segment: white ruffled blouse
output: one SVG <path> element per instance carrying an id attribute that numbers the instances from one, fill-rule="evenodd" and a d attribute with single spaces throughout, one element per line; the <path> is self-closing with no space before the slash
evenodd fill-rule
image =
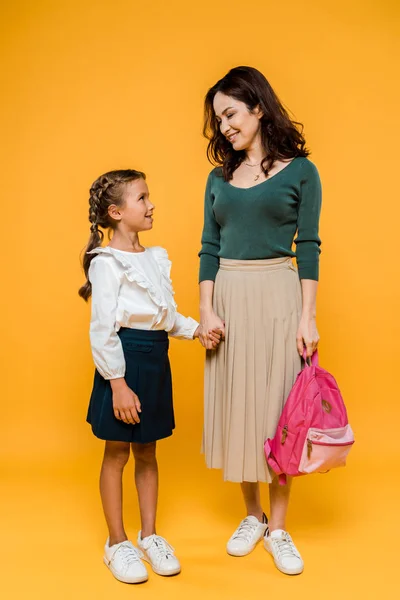
<path id="1" fill-rule="evenodd" d="M 146 330 L 164 330 L 174 337 L 184 339 L 192 339 L 198 323 L 190 317 L 185 317 L 178 312 L 170 277 L 171 262 L 165 249 L 161 247 L 150 247 L 141 253 L 124 252 L 107 246 L 94 249 L 88 254 L 98 254 L 92 259 L 89 270 L 89 280 L 92 286 L 92 308 L 90 328 L 90 338 L 93 357 L 96 368 L 106 380 L 125 377 L 125 361 L 121 342 L 117 332 L 122 327 Z"/>

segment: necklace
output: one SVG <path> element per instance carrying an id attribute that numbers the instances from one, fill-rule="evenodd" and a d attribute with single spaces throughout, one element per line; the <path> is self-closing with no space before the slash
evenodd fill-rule
<path id="1" fill-rule="evenodd" d="M 256 167 L 261 165 L 261 163 L 251 164 L 244 162 L 245 165 L 249 167 Z M 257 175 L 255 175 L 253 180 L 256 181 L 260 178 L 262 170 Z"/>

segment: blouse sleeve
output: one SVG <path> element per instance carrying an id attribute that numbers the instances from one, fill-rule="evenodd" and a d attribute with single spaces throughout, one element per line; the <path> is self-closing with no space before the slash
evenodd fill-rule
<path id="1" fill-rule="evenodd" d="M 307 160 L 303 167 L 300 188 L 300 194 L 297 225 L 297 238 L 295 239 L 296 249 L 296 256 L 299 274 L 300 279 L 309 279 L 318 281 L 319 275 L 319 258 L 321 241 L 318 234 L 320 212 L 321 208 L 321 183 L 317 169 L 313 163 Z"/>
<path id="2" fill-rule="evenodd" d="M 190 317 L 184 317 L 181 313 L 176 313 L 175 321 L 173 327 L 169 332 L 170 336 L 180 339 L 192 340 L 194 334 L 196 330 L 199 325 L 199 323 Z"/>
<path id="3" fill-rule="evenodd" d="M 94 363 L 100 374 L 107 380 L 118 378 L 125 376 L 125 361 L 121 341 L 115 330 L 117 304 L 120 285 L 120 279 L 112 263 L 108 258 L 96 257 L 91 263 L 89 271 L 89 279 L 92 285 L 92 305 L 90 329 L 90 339 Z"/>
<path id="4" fill-rule="evenodd" d="M 213 196 L 211 188 L 212 176 L 212 171 L 208 178 L 205 192 L 204 213 L 204 224 L 201 241 L 202 247 L 199 253 L 200 261 L 200 266 L 199 281 L 210 280 L 214 281 L 219 268 L 220 232 L 220 225 L 216 222 L 213 207 Z"/>

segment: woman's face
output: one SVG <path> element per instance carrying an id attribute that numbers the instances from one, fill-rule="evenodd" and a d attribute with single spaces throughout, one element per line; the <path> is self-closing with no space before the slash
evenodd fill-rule
<path id="1" fill-rule="evenodd" d="M 246 104 L 220 92 L 217 92 L 214 98 L 213 105 L 217 121 L 219 122 L 221 132 L 232 145 L 233 149 L 236 151 L 246 150 L 251 147 L 254 142 L 258 140 L 260 132 L 260 120 L 262 113 L 258 107 L 251 113 Z"/>
<path id="2" fill-rule="evenodd" d="M 153 225 L 153 213 L 155 206 L 150 202 L 148 186 L 144 180 L 140 178 L 127 184 L 123 195 L 124 201 L 121 207 L 116 207 L 114 204 L 109 210 L 110 216 L 121 223 L 129 231 L 139 232 L 151 229 Z"/>

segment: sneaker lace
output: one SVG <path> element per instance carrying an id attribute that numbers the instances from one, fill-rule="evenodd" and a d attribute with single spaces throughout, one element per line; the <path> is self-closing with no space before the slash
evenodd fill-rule
<path id="1" fill-rule="evenodd" d="M 245 541 L 245 542 L 249 542 L 257 526 L 257 525 L 251 522 L 246 519 L 244 519 L 240 524 L 238 528 L 234 534 L 232 539 L 241 539 Z"/>
<path id="2" fill-rule="evenodd" d="M 148 549 L 149 551 L 154 552 L 158 560 L 162 560 L 164 558 L 168 559 L 168 558 L 173 556 L 174 549 L 163 537 L 156 535 L 152 536 L 151 544 Z"/>
<path id="3" fill-rule="evenodd" d="M 288 533 L 284 533 L 281 538 L 274 539 L 274 543 L 281 558 L 290 558 L 294 556 L 297 558 L 301 558 L 293 543 L 289 534 Z"/>
<path id="4" fill-rule="evenodd" d="M 137 549 L 134 548 L 130 545 L 122 543 L 117 549 L 114 556 L 118 555 L 118 556 L 122 563 L 123 567 L 127 569 L 131 564 L 135 562 L 140 561 L 140 555 Z"/>

